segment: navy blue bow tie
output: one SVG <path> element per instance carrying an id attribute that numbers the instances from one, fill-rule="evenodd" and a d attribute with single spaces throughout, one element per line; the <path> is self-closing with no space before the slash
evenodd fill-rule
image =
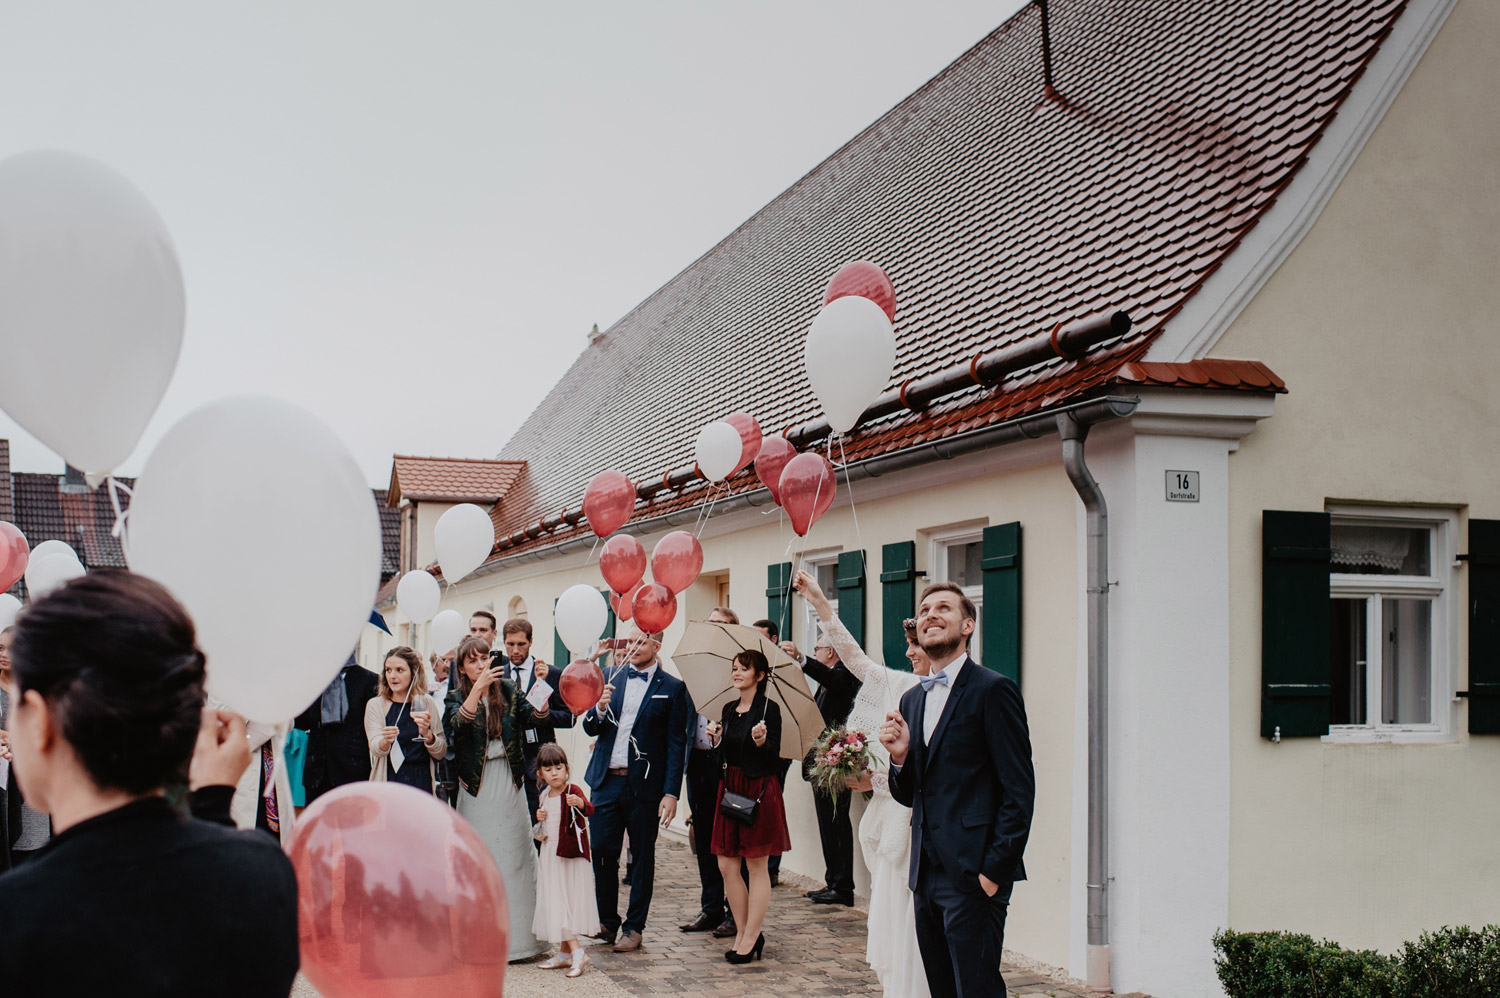
<path id="1" fill-rule="evenodd" d="M 929 692 L 934 685 L 950 686 L 950 677 L 944 671 L 933 675 L 919 677 L 919 681 L 924 692 Z"/>
<path id="2" fill-rule="evenodd" d="M 647 672 L 634 669 L 631 669 L 629 673 L 629 679 L 638 679 L 644 681 L 649 678 Z"/>

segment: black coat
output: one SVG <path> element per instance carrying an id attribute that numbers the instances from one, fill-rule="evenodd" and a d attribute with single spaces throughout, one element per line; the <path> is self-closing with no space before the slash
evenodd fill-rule
<path id="1" fill-rule="evenodd" d="M 802 663 L 803 672 L 820 684 L 814 699 L 826 726 L 842 726 L 847 719 L 863 682 L 853 675 L 840 660 L 831 668 L 809 655 Z"/>
<path id="2" fill-rule="evenodd" d="M 924 690 L 914 686 L 901 698 L 900 709 L 912 736 L 906 762 L 898 771 L 893 765 L 890 783 L 892 798 L 912 809 L 911 889 L 915 891 L 920 860 L 925 849 L 930 861 L 938 861 L 961 891 L 979 891 L 978 873 L 1001 885 L 1026 878 L 1022 857 L 1032 821 L 1035 782 L 1024 703 L 1016 683 L 968 658 L 958 673 L 929 747 L 923 739 Z"/>
<path id="3" fill-rule="evenodd" d="M 7 995 L 145 995 L 190 998 L 208 994 L 230 998 L 264 998 L 288 995 L 298 968 L 297 891 L 292 865 L 271 836 L 181 816 L 161 797 L 142 799 L 73 826 L 60 833 L 28 863 L 0 877 L 0 986 Z M 225 816 L 233 788 L 218 788 Z"/>
<path id="4" fill-rule="evenodd" d="M 536 732 L 537 738 L 534 742 L 528 737 L 523 744 L 529 770 L 534 768 L 534 761 L 541 744 L 556 742 L 555 728 L 572 728 L 576 718 L 561 697 L 560 688 L 562 670 L 555 666 L 547 666 L 547 681 L 553 691 L 548 700 L 548 712 L 546 716 L 536 718 L 531 729 Z M 524 689 L 517 683 L 518 695 L 525 702 L 525 694 L 532 680 L 528 680 Z M 506 659 L 507 678 L 514 677 L 514 666 Z M 530 713 L 529 702 L 524 708 Z"/>
<path id="5" fill-rule="evenodd" d="M 352 663 L 345 666 L 341 673 L 348 699 L 348 711 L 342 723 L 324 724 L 321 720 L 321 698 L 315 701 L 296 719 L 296 726 L 308 732 L 308 742 L 303 781 L 308 804 L 324 792 L 349 783 L 368 779 L 371 771 L 370 750 L 364 724 L 365 705 L 377 695 L 378 679 L 374 673 Z"/>

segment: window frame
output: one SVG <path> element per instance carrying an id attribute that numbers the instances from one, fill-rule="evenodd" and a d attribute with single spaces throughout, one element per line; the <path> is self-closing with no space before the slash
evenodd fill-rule
<path id="1" fill-rule="evenodd" d="M 1457 739 L 1454 656 L 1459 646 L 1456 608 L 1458 513 L 1452 510 L 1410 507 L 1394 508 L 1329 504 L 1326 508 L 1334 525 L 1402 528 L 1427 527 L 1430 547 L 1428 577 L 1329 572 L 1329 599 L 1362 599 L 1367 601 L 1365 691 L 1366 717 L 1380 717 L 1383 707 L 1382 671 L 1384 646 L 1381 599 L 1419 599 L 1430 603 L 1429 694 L 1431 721 L 1423 724 L 1385 724 L 1375 720 L 1363 724 L 1331 725 L 1321 741 L 1346 744 L 1448 742 Z"/>
<path id="2" fill-rule="evenodd" d="M 980 522 L 929 533 L 928 582 L 949 581 L 949 564 L 948 547 L 958 544 L 978 543 L 983 552 L 984 534 L 988 522 Z M 983 572 L 978 583 L 962 587 L 964 593 L 973 603 L 976 609 L 975 629 L 969 640 L 969 647 L 972 654 L 978 654 L 981 647 L 982 610 L 984 603 Z"/>

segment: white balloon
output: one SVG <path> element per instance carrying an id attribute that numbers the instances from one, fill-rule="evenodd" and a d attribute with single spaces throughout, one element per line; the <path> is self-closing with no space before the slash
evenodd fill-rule
<path id="1" fill-rule="evenodd" d="M 438 583 L 432 575 L 424 570 L 413 570 L 405 574 L 398 583 L 396 593 L 397 608 L 413 623 L 422 623 L 431 619 L 438 610 L 441 600 L 441 591 Z"/>
<path id="2" fill-rule="evenodd" d="M 9 593 L 0 593 L 0 630 L 14 624 L 17 615 L 22 605 L 20 599 Z"/>
<path id="3" fill-rule="evenodd" d="M 35 599 L 36 588 L 35 583 L 35 569 L 43 561 L 52 556 L 63 557 L 81 565 L 81 560 L 74 549 L 61 540 L 47 540 L 37 545 L 30 553 L 24 574 L 28 595 Z"/>
<path id="4" fill-rule="evenodd" d="M 455 609 L 445 609 L 436 614 L 432 619 L 429 632 L 430 650 L 441 655 L 455 649 L 467 632 L 466 621 Z"/>
<path id="5" fill-rule="evenodd" d="M 52 553 L 41 559 L 29 562 L 26 576 L 28 597 L 33 601 L 40 599 L 72 579 L 81 577 L 85 574 L 85 569 L 77 559 L 61 553 Z"/>
<path id="6" fill-rule="evenodd" d="M 362 472 L 343 442 L 327 425 L 300 406 L 268 397 L 244 396 L 217 400 L 192 411 L 168 431 L 148 460 L 138 480 L 129 515 L 128 556 L 131 568 L 164 584 L 183 603 L 195 621 L 199 645 L 208 656 L 208 694 L 254 721 L 276 724 L 295 716 L 313 702 L 345 663 L 369 619 L 379 580 L 382 546 L 378 514 Z"/>
<path id="7" fill-rule="evenodd" d="M 564 591 L 558 600 L 555 610 L 554 625 L 556 632 L 575 659 L 585 657 L 592 652 L 594 645 L 602 635 L 607 624 L 609 609 L 604 597 L 599 591 L 586 584 L 577 584 Z"/>
<path id="8" fill-rule="evenodd" d="M 824 306 L 812 325 L 806 341 L 804 359 L 809 380 L 834 432 L 844 432 L 854 427 L 863 412 L 889 382 L 895 362 L 896 346 L 893 326 L 881 307 L 869 299 L 856 296 L 844 296 Z"/>
<path id="9" fill-rule="evenodd" d="M 480 566 L 490 554 L 495 542 L 494 526 L 488 514 L 476 504 L 464 503 L 453 507 L 442 514 L 434 527 L 434 545 L 437 559 L 446 581 L 454 584 Z"/>
<path id="10" fill-rule="evenodd" d="M 111 471 L 131 453 L 164 394 L 177 363 L 183 336 L 185 302 L 181 272 L 170 234 L 149 201 L 131 182 L 107 165 L 73 153 L 36 150 L 0 161 L 0 357 L 0 406 L 33 435 L 73 465 L 94 476 Z"/>
<path id="11" fill-rule="evenodd" d="M 728 477 L 739 463 L 744 444 L 739 432 L 729 423 L 721 421 L 707 423 L 699 432 L 695 441 L 695 458 L 700 472 L 711 482 L 719 482 Z"/>

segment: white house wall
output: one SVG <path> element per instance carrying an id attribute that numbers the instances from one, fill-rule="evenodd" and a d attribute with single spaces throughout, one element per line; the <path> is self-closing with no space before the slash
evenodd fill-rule
<path id="1" fill-rule="evenodd" d="M 1266 509 L 1319 510 L 1334 502 L 1428 505 L 1460 514 L 1458 552 L 1464 551 L 1468 517 L 1500 518 L 1500 468 L 1497 463 L 1500 284 L 1500 119 L 1493 100 L 1500 91 L 1500 5 L 1484 0 L 1460 1 L 1315 225 L 1219 342 L 1213 355 L 1263 360 L 1285 380 L 1291 393 L 1277 402 L 1277 412 L 1230 459 L 1230 772 L 1232 779 L 1228 924 L 1240 930 L 1289 929 L 1388 952 L 1426 928 L 1500 922 L 1500 858 L 1494 843 L 1500 823 L 1500 737 L 1466 734 L 1467 706 L 1442 697 L 1434 705 L 1453 714 L 1455 732 L 1448 744 L 1331 744 L 1315 738 L 1288 738 L 1276 745 L 1259 737 L 1261 512 Z M 1448 658 L 1453 690 L 1467 685 L 1466 569 L 1439 565 L 1448 572 L 1459 622 Z"/>

